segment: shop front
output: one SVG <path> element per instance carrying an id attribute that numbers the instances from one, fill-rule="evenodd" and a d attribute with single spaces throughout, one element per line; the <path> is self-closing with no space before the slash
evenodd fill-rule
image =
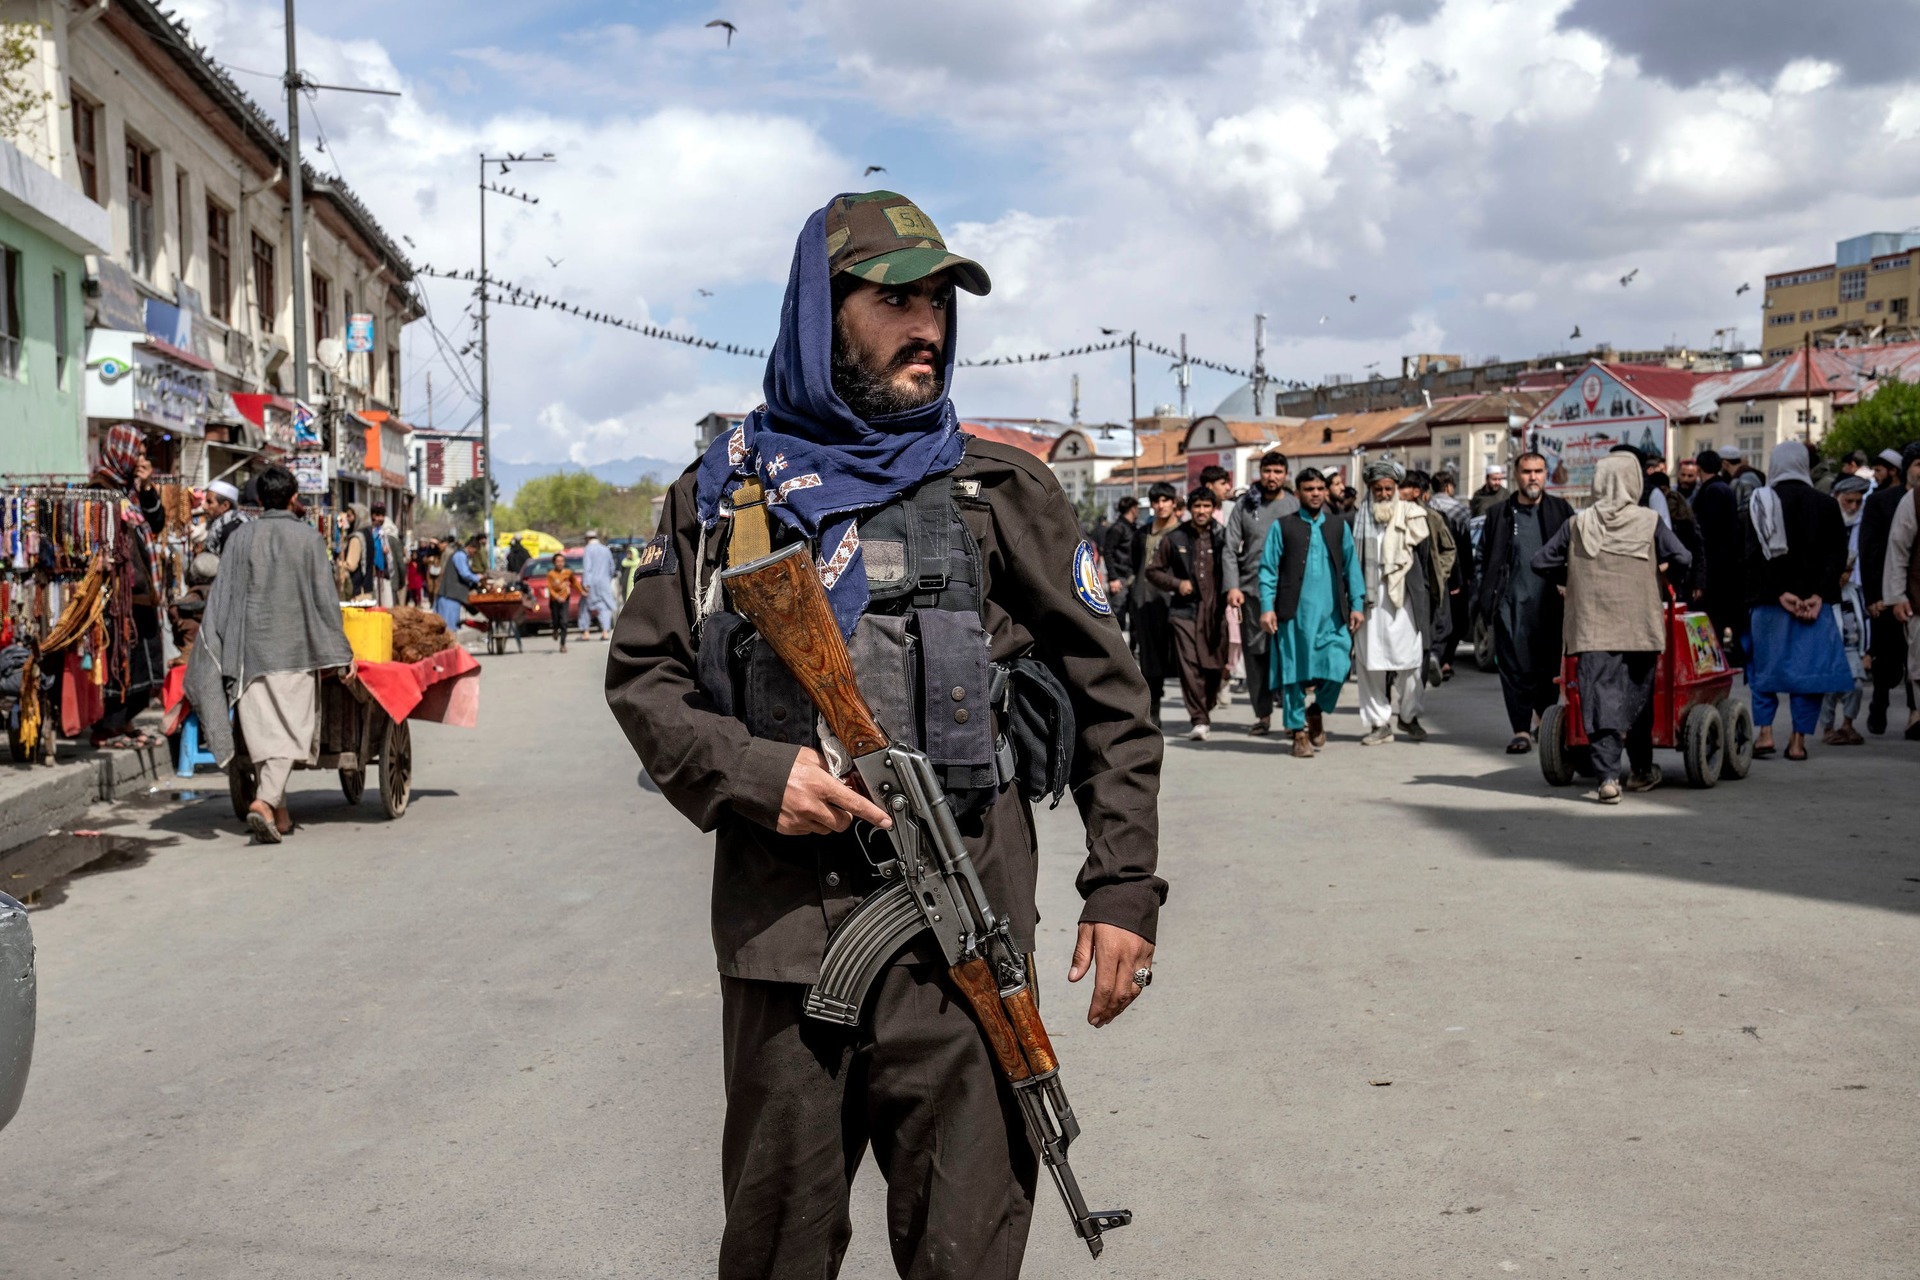
<path id="1" fill-rule="evenodd" d="M 189 487 L 206 483 L 206 438 L 208 417 L 215 400 L 213 367 L 192 353 L 139 331 L 95 329 L 88 331 L 85 398 L 89 429 L 89 463 L 97 465 L 101 443 L 112 426 L 126 422 L 141 427 L 147 438 L 147 455 L 157 473 Z"/>
<path id="2" fill-rule="evenodd" d="M 1664 406 L 1625 382 L 1596 362 L 1533 415 L 1524 429 L 1529 449 L 1541 453 L 1547 461 L 1549 491 L 1572 500 L 1584 498 L 1591 492 L 1594 470 L 1599 460 L 1619 445 L 1630 445 L 1648 456 L 1666 457 L 1671 420 Z"/>

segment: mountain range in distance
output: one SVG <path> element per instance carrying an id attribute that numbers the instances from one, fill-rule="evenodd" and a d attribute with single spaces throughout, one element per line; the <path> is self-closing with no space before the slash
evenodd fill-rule
<path id="1" fill-rule="evenodd" d="M 685 469 L 686 463 L 640 456 L 607 461 L 586 466 L 571 462 L 494 462 L 493 473 L 500 490 L 500 502 L 512 503 L 520 486 L 529 480 L 554 474 L 586 472 L 607 483 L 622 487 L 629 486 L 650 475 L 663 482 L 672 481 Z"/>

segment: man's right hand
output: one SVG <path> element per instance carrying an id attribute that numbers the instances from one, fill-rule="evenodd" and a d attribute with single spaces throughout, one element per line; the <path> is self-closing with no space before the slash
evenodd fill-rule
<path id="1" fill-rule="evenodd" d="M 1261 629 L 1269 635 L 1277 634 L 1279 623 L 1276 611 L 1269 610 L 1261 614 L 1259 621 Z"/>
<path id="2" fill-rule="evenodd" d="M 1194 591 L 1194 585 L 1192 581 L 1188 580 L 1180 580 L 1177 585 L 1177 591 L 1179 595 L 1184 596 L 1192 595 Z"/>
<path id="3" fill-rule="evenodd" d="M 1237 588 L 1229 590 L 1227 594 L 1227 603 L 1229 607 L 1240 608 L 1244 605 L 1246 598 L 1244 592 Z"/>
<path id="4" fill-rule="evenodd" d="M 776 829 L 782 835 L 822 834 L 845 831 L 855 818 L 883 829 L 891 828 L 891 818 L 867 797 L 841 781 L 830 771 L 821 752 L 813 748 L 803 748 L 797 755 L 787 781 Z"/>
<path id="5" fill-rule="evenodd" d="M 1913 618 L 1914 612 L 1912 605 L 1904 599 L 1891 605 L 1893 614 L 1897 620 L 1904 624 Z"/>

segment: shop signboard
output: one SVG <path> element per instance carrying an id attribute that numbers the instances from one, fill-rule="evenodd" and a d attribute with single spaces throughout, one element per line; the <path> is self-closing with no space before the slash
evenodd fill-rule
<path id="1" fill-rule="evenodd" d="M 370 314 L 356 314 L 349 317 L 346 337 L 345 350 L 349 353 L 371 353 L 374 348 L 374 317 Z"/>
<path id="2" fill-rule="evenodd" d="M 164 428 L 178 435 L 193 437 L 204 436 L 207 414 L 214 394 L 213 379 L 208 372 L 175 360 L 160 352 L 139 345 L 134 351 L 132 383 L 132 419 Z"/>
<path id="3" fill-rule="evenodd" d="M 319 453 L 300 453 L 289 458 L 286 464 L 297 480 L 299 491 L 304 494 L 324 494 L 328 491 L 330 479 L 327 455 Z"/>
<path id="4" fill-rule="evenodd" d="M 294 439 L 297 444 L 320 444 L 317 414 L 314 409 L 304 403 L 293 400 L 292 425 Z"/>
<path id="5" fill-rule="evenodd" d="M 1548 469 L 1547 490 L 1560 494 L 1584 494 L 1591 491 L 1594 469 L 1600 459 L 1622 443 L 1663 457 L 1666 452 L 1668 423 L 1665 414 L 1596 363 L 1538 411 L 1528 424 L 1527 437 L 1530 447 L 1545 456 Z"/>
<path id="6" fill-rule="evenodd" d="M 335 456 L 340 474 L 351 479 L 364 480 L 367 466 L 366 424 L 350 413 L 336 417 L 335 438 Z"/>
<path id="7" fill-rule="evenodd" d="M 95 301 L 96 327 L 106 330 L 145 332 L 146 314 L 143 296 L 131 273 L 108 258 L 96 258 L 95 280 L 99 291 Z"/>

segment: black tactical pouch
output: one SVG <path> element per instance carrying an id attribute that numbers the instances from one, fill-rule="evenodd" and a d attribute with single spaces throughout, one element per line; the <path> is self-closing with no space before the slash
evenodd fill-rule
<path id="1" fill-rule="evenodd" d="M 1035 658 L 1023 657 L 1009 663 L 1010 689 L 1008 729 L 1014 748 L 1015 776 L 1024 797 L 1033 802 L 1049 796 L 1056 808 L 1068 785 L 1077 735 L 1076 724 L 1068 692 L 1049 667 Z"/>

